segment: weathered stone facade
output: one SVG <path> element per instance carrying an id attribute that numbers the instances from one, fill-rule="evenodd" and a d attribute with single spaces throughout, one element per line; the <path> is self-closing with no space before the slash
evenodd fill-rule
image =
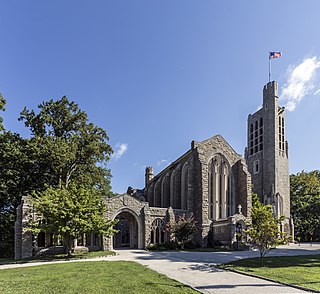
<path id="1" fill-rule="evenodd" d="M 233 245 L 235 238 L 235 228 L 237 221 L 246 219 L 250 216 L 251 200 L 251 177 L 247 169 L 244 159 L 231 148 L 220 134 L 202 142 L 193 141 L 189 150 L 157 175 L 152 178 L 153 173 L 153 169 L 148 167 L 146 171 L 146 187 L 133 196 L 142 197 L 149 203 L 150 207 L 158 207 L 164 209 L 172 208 L 174 213 L 178 212 L 193 214 L 198 226 L 198 230 L 194 237 L 194 242 L 199 246 L 206 246 L 216 243 L 222 243 L 228 245 Z M 239 214 L 238 205 L 240 205 L 242 210 Z"/>
<path id="2" fill-rule="evenodd" d="M 278 106 L 277 82 L 272 82 L 265 86 L 263 92 L 263 108 L 248 117 L 248 146 L 245 153 L 245 159 L 234 151 L 220 134 L 201 142 L 192 141 L 190 149 L 158 174 L 154 175 L 153 167 L 146 167 L 145 186 L 142 190 L 135 190 L 129 186 L 127 194 L 106 199 L 108 210 L 106 218 L 119 220 L 117 227 L 119 232 L 110 238 L 100 237 L 101 243 L 92 245 L 92 241 L 88 247 L 85 236 L 79 244 L 92 250 L 100 249 L 104 250 L 122 247 L 139 248 L 145 248 L 151 244 L 160 244 L 170 240 L 166 230 L 166 224 L 182 215 L 193 215 L 197 223 L 198 230 L 192 237 L 194 244 L 202 247 L 222 244 L 235 247 L 239 240 L 239 234 L 247 221 L 250 221 L 251 201 L 251 190 L 258 194 L 263 202 L 273 204 L 276 215 L 286 214 L 287 219 L 284 227 L 290 227 L 290 208 L 288 158 L 288 146 L 285 140 L 285 126 L 284 109 Z M 31 235 L 25 232 L 24 227 L 31 212 L 25 197 L 18 209 L 18 216 L 16 224 L 16 257 L 21 258 L 28 257 L 33 253 L 32 246 L 35 242 Z"/>
<path id="3" fill-rule="evenodd" d="M 293 234 L 292 222 L 290 215 L 290 190 L 288 160 L 288 145 L 285 135 L 285 108 L 278 105 L 278 86 L 277 82 L 273 81 L 264 86 L 263 91 L 263 107 L 253 114 L 248 115 L 248 144 L 245 152 L 248 169 L 252 176 L 253 192 L 257 194 L 263 203 L 272 205 L 276 216 L 286 215 L 286 220 L 284 223 L 284 230 L 290 234 Z"/>

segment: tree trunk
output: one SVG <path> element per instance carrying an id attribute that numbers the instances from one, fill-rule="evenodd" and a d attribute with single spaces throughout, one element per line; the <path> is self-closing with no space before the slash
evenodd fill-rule
<path id="1" fill-rule="evenodd" d="M 74 237 L 70 236 L 64 236 L 64 245 L 66 250 L 67 256 L 68 258 L 72 257 L 72 252 L 74 245 L 73 247 L 74 243 Z"/>

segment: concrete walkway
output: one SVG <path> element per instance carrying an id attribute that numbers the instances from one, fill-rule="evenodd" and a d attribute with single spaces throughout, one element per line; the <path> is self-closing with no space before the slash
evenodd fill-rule
<path id="1" fill-rule="evenodd" d="M 217 269 L 215 265 L 249 257 L 258 257 L 259 253 L 255 251 L 225 252 L 178 252 L 174 251 L 166 252 L 149 252 L 142 250 L 117 250 L 117 255 L 114 256 L 92 259 L 65 261 L 28 263 L 16 264 L 0 265 L 0 269 L 33 266 L 47 264 L 67 262 L 79 262 L 109 260 L 126 260 L 135 261 L 169 277 L 193 287 L 203 293 L 216 293 L 220 294 L 229 293 L 227 294 L 236 293 L 254 294 L 263 293 L 307 293 L 301 290 L 260 279 Z M 299 246 L 297 245 L 283 246 L 271 251 L 268 256 L 287 256 L 313 254 L 320 254 L 320 243 L 311 245 L 307 244 Z"/>

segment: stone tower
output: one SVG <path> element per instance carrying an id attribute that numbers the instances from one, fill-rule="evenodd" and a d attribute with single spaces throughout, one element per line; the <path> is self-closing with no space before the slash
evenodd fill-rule
<path id="1" fill-rule="evenodd" d="M 146 166 L 145 175 L 145 186 L 147 186 L 149 182 L 153 179 L 154 175 L 154 171 L 153 167 L 149 167 L 151 166 L 147 167 Z"/>
<path id="2" fill-rule="evenodd" d="M 271 204 L 274 212 L 276 216 L 286 215 L 283 230 L 291 234 L 290 207 L 290 189 L 288 163 L 288 145 L 285 135 L 285 107 L 278 107 L 278 85 L 276 81 L 272 81 L 265 85 L 263 89 L 263 103 L 262 108 L 257 111 L 253 114 L 249 114 L 248 118 L 247 143 L 247 147 L 245 152 L 245 156 L 247 161 L 248 169 L 252 176 L 253 192 L 256 193 L 264 204 Z"/>

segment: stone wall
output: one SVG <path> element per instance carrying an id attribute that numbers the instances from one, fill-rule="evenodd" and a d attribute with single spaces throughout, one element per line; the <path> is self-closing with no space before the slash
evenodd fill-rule
<path id="1" fill-rule="evenodd" d="M 20 205 L 17 208 L 17 215 L 15 223 L 15 259 L 22 259 L 32 257 L 34 252 L 33 247 L 33 237 L 31 232 L 27 230 L 28 223 L 32 218 L 33 214 L 32 205 L 29 198 L 23 195 Z"/>

